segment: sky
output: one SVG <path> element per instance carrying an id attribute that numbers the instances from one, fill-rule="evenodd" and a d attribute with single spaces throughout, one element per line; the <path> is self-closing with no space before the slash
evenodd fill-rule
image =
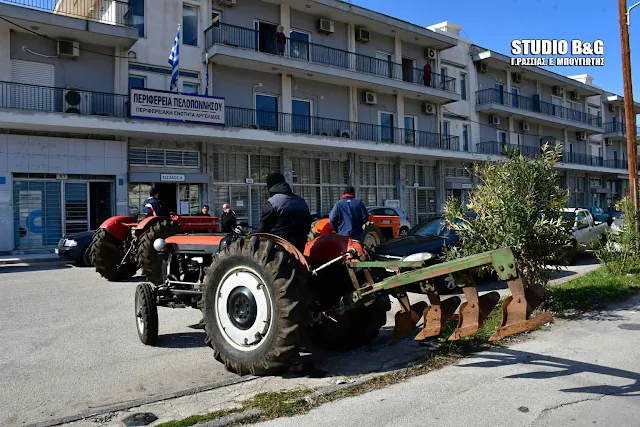
<path id="1" fill-rule="evenodd" d="M 599 39 L 604 41 L 605 67 L 546 67 L 552 71 L 565 75 L 589 74 L 595 77 L 594 84 L 616 94 L 623 95 L 621 50 L 617 0 L 469 0 L 446 1 L 422 0 L 351 0 L 353 4 L 371 9 L 422 26 L 427 26 L 446 21 L 462 26 L 462 36 L 472 40 L 477 45 L 511 56 L 511 42 L 515 39 L 555 39 L 593 41 Z M 632 56 L 632 78 L 636 78 L 634 88 L 634 98 L 640 101 L 640 25 L 640 6 L 631 12 L 630 41 Z M 629 6 L 636 1 L 629 0 Z"/>

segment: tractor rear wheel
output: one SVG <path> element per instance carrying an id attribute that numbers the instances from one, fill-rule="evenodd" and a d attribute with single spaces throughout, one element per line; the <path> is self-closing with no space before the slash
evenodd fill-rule
<path id="1" fill-rule="evenodd" d="M 162 261 L 159 255 L 156 251 L 153 246 L 154 241 L 159 238 L 165 239 L 169 237 L 180 233 L 180 227 L 175 223 L 167 219 L 163 219 L 155 223 L 147 229 L 138 240 L 138 245 L 136 255 L 139 268 L 142 270 L 142 275 L 146 277 L 148 281 L 156 285 L 162 285 L 163 280 L 162 267 Z"/>
<path id="2" fill-rule="evenodd" d="M 302 337 L 301 330 L 304 326 L 307 313 L 305 300 L 306 272 L 291 254 L 271 240 L 258 237 L 236 240 L 223 251 L 215 256 L 206 276 L 204 298 L 204 313 L 207 344 L 214 350 L 214 357 L 225 365 L 226 369 L 238 374 L 269 375 L 285 371 L 299 355 L 299 348 Z"/>
<path id="3" fill-rule="evenodd" d="M 363 226 L 363 230 L 362 234 L 361 241 L 364 246 L 368 248 L 372 248 L 382 243 L 383 239 L 383 235 L 381 229 L 374 223 L 368 220 Z"/>
<path id="4" fill-rule="evenodd" d="M 390 309 L 390 302 L 388 296 L 379 296 L 371 305 L 359 307 L 346 312 L 342 315 L 324 319 L 319 323 L 309 326 L 309 336 L 312 343 L 318 347 L 329 350 L 340 351 L 351 350 L 360 347 L 369 343 L 378 336 L 380 328 L 386 324 L 386 314 Z"/>
<path id="5" fill-rule="evenodd" d="M 118 268 L 124 257 L 126 252 L 123 243 L 109 233 L 103 228 L 99 228 L 93 235 L 90 252 L 89 259 L 92 260 L 97 272 L 103 277 L 110 281 L 120 281 L 134 276 L 138 269 L 136 263 L 128 261 Z"/>

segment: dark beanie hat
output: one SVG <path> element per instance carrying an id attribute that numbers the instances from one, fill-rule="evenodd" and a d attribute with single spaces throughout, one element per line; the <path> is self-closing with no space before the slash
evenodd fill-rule
<path id="1" fill-rule="evenodd" d="M 286 182 L 285 178 L 284 177 L 281 173 L 277 172 L 272 172 L 274 173 L 269 174 L 266 180 L 267 188 L 269 189 L 272 187 L 277 184 Z"/>

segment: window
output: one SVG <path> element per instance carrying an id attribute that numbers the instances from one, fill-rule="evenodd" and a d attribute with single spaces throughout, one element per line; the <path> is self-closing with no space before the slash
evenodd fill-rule
<path id="1" fill-rule="evenodd" d="M 131 26 L 138 29 L 139 37 L 145 37 L 145 31 L 144 4 L 145 0 L 129 0 L 130 8 L 129 13 L 131 17 Z"/>
<path id="2" fill-rule="evenodd" d="M 199 84 L 195 83 L 185 82 L 183 82 L 183 86 L 182 93 L 189 94 L 199 94 Z"/>
<path id="3" fill-rule="evenodd" d="M 461 95 L 461 99 L 466 101 L 467 97 L 467 88 L 466 77 L 467 77 L 466 73 L 460 73 L 460 77 Z"/>
<path id="4" fill-rule="evenodd" d="M 405 116 L 404 122 L 405 134 L 405 143 L 414 145 L 416 140 L 416 125 L 417 121 L 415 116 Z"/>
<path id="5" fill-rule="evenodd" d="M 292 99 L 292 115 L 291 119 L 292 125 L 292 132 L 297 133 L 311 133 L 311 127 L 312 105 L 310 100 L 298 99 Z"/>
<path id="6" fill-rule="evenodd" d="M 142 76 L 129 75 L 128 80 L 128 85 L 130 89 L 144 89 L 146 85 L 146 78 Z"/>
<path id="7" fill-rule="evenodd" d="M 450 135 L 450 122 L 448 121 L 443 121 L 442 124 L 442 134 L 446 136 Z"/>
<path id="8" fill-rule="evenodd" d="M 504 88 L 502 84 L 495 83 L 494 87 L 495 91 L 495 102 L 502 104 L 504 103 Z"/>
<path id="9" fill-rule="evenodd" d="M 498 143 L 505 144 L 507 141 L 507 137 L 506 132 L 499 130 L 497 132 Z"/>
<path id="10" fill-rule="evenodd" d="M 295 30 L 290 31 L 289 45 L 290 44 L 289 48 L 291 57 L 298 59 L 309 60 L 310 34 L 306 32 Z"/>
<path id="11" fill-rule="evenodd" d="M 414 71 L 415 69 L 415 60 L 410 58 L 402 57 L 402 65 L 403 81 L 410 82 L 412 83 L 417 81 Z"/>
<path id="12" fill-rule="evenodd" d="M 447 149 L 451 149 L 451 138 L 449 138 L 450 132 L 450 125 L 449 121 L 443 121 L 442 123 L 441 146 L 440 148 Z"/>
<path id="13" fill-rule="evenodd" d="M 276 39 L 276 36 L 278 32 L 278 25 L 271 23 L 259 21 L 254 21 L 254 28 L 256 32 L 256 46 L 258 51 L 271 54 L 278 54 Z"/>
<path id="14" fill-rule="evenodd" d="M 178 187 L 179 202 L 178 209 L 178 214 L 187 215 L 195 214 L 199 212 L 201 208 L 200 205 L 199 188 L 199 184 L 179 184 Z"/>
<path id="15" fill-rule="evenodd" d="M 376 71 L 375 73 L 382 76 L 391 77 L 393 76 L 392 72 L 393 66 L 392 58 L 392 54 L 386 52 L 380 51 L 376 51 L 376 58 L 378 59 L 377 64 Z"/>
<path id="16" fill-rule="evenodd" d="M 277 96 L 262 94 L 256 94 L 255 98 L 256 112 L 256 125 L 261 129 L 278 130 L 278 100 Z"/>
<path id="17" fill-rule="evenodd" d="M 469 125 L 463 125 L 462 140 L 463 138 L 463 151 L 469 151 Z"/>
<path id="18" fill-rule="evenodd" d="M 520 107 L 519 106 L 519 92 L 520 94 L 519 88 L 512 87 L 511 89 L 512 101 L 512 106 L 516 108 Z"/>
<path id="19" fill-rule="evenodd" d="M 394 116 L 392 113 L 384 112 L 379 112 L 379 123 L 381 131 L 381 142 L 394 142 Z"/>
<path id="20" fill-rule="evenodd" d="M 182 43 L 186 45 L 197 46 L 198 44 L 198 7 L 185 4 L 183 4 L 183 13 L 182 36 Z"/>
<path id="21" fill-rule="evenodd" d="M 447 74 L 448 72 L 446 67 L 441 67 L 440 71 L 441 77 L 440 75 L 441 89 L 444 90 L 446 89 L 447 79 Z"/>

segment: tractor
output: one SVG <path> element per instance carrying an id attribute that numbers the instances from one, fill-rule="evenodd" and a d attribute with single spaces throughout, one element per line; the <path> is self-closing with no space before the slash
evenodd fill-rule
<path id="1" fill-rule="evenodd" d="M 197 233 L 210 233 L 219 231 L 220 221 L 218 217 L 196 216 L 184 216 L 172 215 L 168 217 L 142 215 L 137 218 L 128 216 L 120 216 L 112 217 L 103 222 L 93 236 L 90 249 L 90 258 L 93 262 L 97 272 L 109 281 L 119 281 L 132 277 L 140 268 L 145 277 L 151 282 L 157 284 L 162 284 L 162 264 L 153 247 L 153 242 L 159 238 L 166 238 L 173 235 L 186 232 Z"/>
<path id="2" fill-rule="evenodd" d="M 298 360 L 300 348 L 308 343 L 332 350 L 350 349 L 367 344 L 377 336 L 391 307 L 390 297 L 396 298 L 402 308 L 395 314 L 395 325 L 392 338 L 409 338 L 422 318 L 424 326 L 414 339 L 423 340 L 440 335 L 457 309 L 458 325 L 449 340 L 456 340 L 476 333 L 501 298 L 495 290 L 479 297 L 471 271 L 483 267 L 492 267 L 501 280 L 507 281 L 512 294 L 503 303 L 503 321 L 491 340 L 534 329 L 551 320 L 551 313 L 544 312 L 532 318 L 532 312 L 542 301 L 543 289 L 542 285 L 522 283 L 511 248 L 505 248 L 431 266 L 424 267 L 430 253 L 415 253 L 399 261 L 383 261 L 359 242 L 336 234 L 323 234 L 308 242 L 303 253 L 283 238 L 263 233 L 247 234 L 239 230 L 230 236 L 203 236 L 181 235 L 157 239 L 153 244 L 162 260 L 164 281 L 161 285 L 142 283 L 136 287 L 135 310 L 137 331 L 142 344 L 153 345 L 158 338 L 158 306 L 177 308 L 191 307 L 203 311 L 207 345 L 212 348 L 214 357 L 229 370 L 238 374 L 269 375 L 283 372 Z M 437 278 L 451 273 L 467 299 L 464 303 L 457 295 L 441 301 L 434 282 Z M 408 293 L 426 294 L 429 301 L 411 304 Z"/>

